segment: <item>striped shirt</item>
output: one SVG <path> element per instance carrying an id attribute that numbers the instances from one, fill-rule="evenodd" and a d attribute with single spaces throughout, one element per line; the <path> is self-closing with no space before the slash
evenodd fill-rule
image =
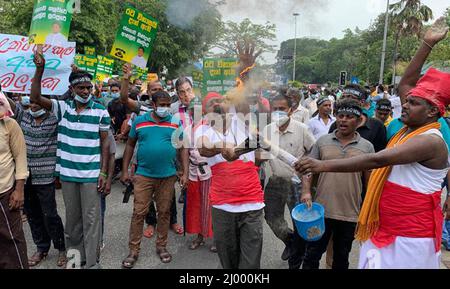
<path id="1" fill-rule="evenodd" d="M 110 117 L 106 109 L 101 105 L 91 100 L 83 111 L 77 114 L 75 101 L 62 101 L 52 100 L 52 111 L 57 117 L 59 121 L 58 134 L 58 142 L 56 172 L 62 181 L 81 183 L 96 183 L 100 174 L 101 160 L 101 151 L 100 132 L 109 130 L 110 126 Z"/>
<path id="2" fill-rule="evenodd" d="M 57 134 L 58 120 L 55 115 L 51 114 L 45 117 L 40 124 L 36 124 L 34 117 L 26 111 L 24 111 L 21 105 L 17 104 L 14 117 L 22 129 L 25 139 L 27 150 L 27 155 L 28 167 L 30 171 L 31 183 L 33 185 L 46 185 L 54 182 L 54 175 L 56 163 L 57 139 Z"/>

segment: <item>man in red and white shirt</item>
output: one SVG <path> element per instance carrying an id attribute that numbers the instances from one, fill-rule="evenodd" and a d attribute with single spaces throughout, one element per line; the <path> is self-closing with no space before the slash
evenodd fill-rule
<path id="1" fill-rule="evenodd" d="M 264 197 L 259 178 L 255 152 L 239 154 L 233 149 L 246 141 L 249 137 L 245 124 L 236 114 L 229 114 L 229 107 L 222 98 L 218 97 L 214 106 L 214 114 L 208 114 L 209 124 L 196 130 L 197 146 L 201 155 L 208 158 L 208 163 L 212 171 L 212 177 L 210 191 L 210 199 L 212 207 L 212 217 L 215 239 L 219 257 L 224 269 L 259 269 L 262 250 L 263 236 L 262 224 L 263 220 Z"/>

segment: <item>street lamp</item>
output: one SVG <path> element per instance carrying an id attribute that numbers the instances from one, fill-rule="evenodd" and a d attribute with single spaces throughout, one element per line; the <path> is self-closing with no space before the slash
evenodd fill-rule
<path id="1" fill-rule="evenodd" d="M 295 81 L 296 77 L 296 61 L 297 43 L 297 16 L 301 15 L 298 13 L 294 13 L 293 15 L 295 19 L 295 32 L 294 49 L 294 54 L 293 59 L 294 63 L 293 68 L 293 81 Z"/>
<path id="2" fill-rule="evenodd" d="M 387 0 L 387 6 L 385 20 L 384 36 L 383 43 L 382 55 L 381 60 L 380 73 L 379 84 L 383 84 L 384 76 L 385 57 L 386 55 L 387 35 L 388 31 L 389 15 L 390 0 Z"/>

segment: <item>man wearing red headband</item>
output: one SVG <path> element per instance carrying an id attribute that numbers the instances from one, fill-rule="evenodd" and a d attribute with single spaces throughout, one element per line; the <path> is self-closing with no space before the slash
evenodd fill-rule
<path id="1" fill-rule="evenodd" d="M 441 185 L 448 172 L 449 163 L 447 146 L 439 130 L 440 125 L 437 121 L 443 115 L 445 107 L 450 104 L 450 74 L 431 69 L 420 79 L 420 70 L 432 49 L 437 43 L 446 37 L 448 30 L 445 19 L 441 17 L 425 35 L 423 43 L 406 71 L 399 88 L 401 97 L 407 101 L 403 104 L 402 121 L 405 125 L 390 141 L 386 150 L 373 154 L 341 160 L 321 161 L 303 159 L 296 164 L 297 171 L 301 173 L 318 172 L 349 172 L 375 169 L 371 175 L 365 200 L 359 217 L 356 238 L 363 242 L 360 254 L 359 268 L 407 268 L 438 269 L 440 265 L 440 253 L 443 218 L 440 206 L 441 196 Z"/>

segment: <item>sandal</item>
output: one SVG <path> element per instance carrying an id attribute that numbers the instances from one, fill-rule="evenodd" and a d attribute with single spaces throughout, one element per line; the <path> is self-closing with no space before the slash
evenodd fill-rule
<path id="1" fill-rule="evenodd" d="M 37 251 L 28 261 L 28 263 L 29 267 L 33 267 L 38 265 L 40 263 L 45 260 L 48 255 L 49 254 L 45 252 L 41 252 Z"/>
<path id="2" fill-rule="evenodd" d="M 123 268 L 128 269 L 132 269 L 135 265 L 138 259 L 138 255 L 136 254 L 130 253 L 127 258 L 124 259 L 122 263 Z"/>
<path id="3" fill-rule="evenodd" d="M 171 228 L 175 233 L 179 235 L 183 235 L 184 234 L 184 230 L 183 227 L 176 223 L 177 224 L 173 224 L 172 223 Z"/>
<path id="4" fill-rule="evenodd" d="M 166 250 L 168 249 L 162 248 L 157 250 L 157 254 L 158 254 L 162 263 L 169 263 L 171 262 L 172 258 L 171 254 Z"/>
<path id="5" fill-rule="evenodd" d="M 196 239 L 195 239 L 189 247 L 190 250 L 195 250 L 199 248 L 199 247 L 204 245 L 205 243 L 203 239 L 199 238 L 198 238 Z"/>
<path id="6" fill-rule="evenodd" d="M 144 231 L 143 236 L 150 239 L 151 238 L 153 237 L 155 228 L 154 227 L 153 225 L 148 225 L 148 226 Z"/>
<path id="7" fill-rule="evenodd" d="M 68 262 L 67 258 L 66 253 L 65 251 L 60 251 L 58 255 L 57 266 L 60 267 L 65 267 L 67 264 L 67 260 Z"/>

